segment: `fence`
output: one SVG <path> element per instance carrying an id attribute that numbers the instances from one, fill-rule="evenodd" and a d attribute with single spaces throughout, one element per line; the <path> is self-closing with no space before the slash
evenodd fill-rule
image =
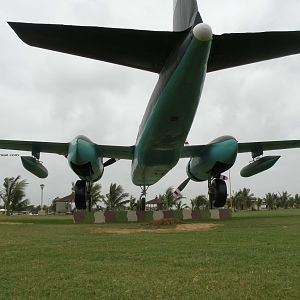
<path id="1" fill-rule="evenodd" d="M 197 209 L 195 210 L 186 210 L 174 211 L 170 210 L 166 211 L 108 211 L 104 212 L 100 211 L 95 212 L 81 211 L 74 212 L 73 216 L 74 220 L 74 223 L 94 224 L 95 223 L 101 224 L 102 223 L 122 223 L 131 222 L 150 223 L 157 220 L 174 218 L 180 220 L 190 220 L 197 221 L 215 219 L 222 220 L 231 218 L 231 209 L 225 209 L 202 210 Z"/>

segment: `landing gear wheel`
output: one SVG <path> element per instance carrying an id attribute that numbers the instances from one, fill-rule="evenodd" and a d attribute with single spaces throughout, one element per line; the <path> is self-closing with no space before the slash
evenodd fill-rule
<path id="1" fill-rule="evenodd" d="M 225 181 L 221 179 L 214 179 L 211 184 L 212 193 L 211 198 L 213 206 L 217 208 L 225 206 L 227 198 L 227 187 Z"/>
<path id="2" fill-rule="evenodd" d="M 149 187 L 150 186 L 141 186 L 141 190 L 142 190 L 140 198 L 139 206 L 139 210 L 141 211 L 145 211 L 146 207 L 146 199 L 147 191 Z"/>
<path id="3" fill-rule="evenodd" d="M 92 208 L 92 200 L 91 196 L 92 182 L 90 182 L 92 181 L 88 182 L 87 187 L 87 197 L 88 207 L 88 211 L 91 212 Z"/>
<path id="4" fill-rule="evenodd" d="M 75 205 L 77 209 L 84 210 L 86 209 L 87 194 L 86 181 L 82 180 L 78 180 L 75 185 Z"/>
<path id="5" fill-rule="evenodd" d="M 145 211 L 146 201 L 145 196 L 141 196 L 140 199 L 140 205 L 139 210 L 141 211 Z"/>

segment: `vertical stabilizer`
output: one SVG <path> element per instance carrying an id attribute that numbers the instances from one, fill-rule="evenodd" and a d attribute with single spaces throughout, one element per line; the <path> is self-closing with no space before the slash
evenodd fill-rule
<path id="1" fill-rule="evenodd" d="M 173 30 L 176 31 L 183 31 L 190 27 L 194 26 L 195 24 L 202 23 L 202 20 L 199 12 L 198 11 L 197 1 L 195 0 L 173 0 L 174 13 L 173 20 Z"/>

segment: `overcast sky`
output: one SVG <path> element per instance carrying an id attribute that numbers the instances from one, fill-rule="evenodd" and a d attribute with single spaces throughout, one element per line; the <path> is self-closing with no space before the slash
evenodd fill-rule
<path id="1" fill-rule="evenodd" d="M 0 139 L 36 140 L 45 141 L 68 142 L 79 134 L 84 134 L 98 144 L 133 145 L 137 134 L 139 124 L 159 75 L 115 65 L 31 47 L 23 43 L 5 21 L 49 23 L 158 30 L 172 30 L 172 0 L 51 0 L 11 0 L 0 2 L 0 76 L 0 98 L 1 102 L 0 119 Z M 241 142 L 268 140 L 300 139 L 300 85 L 300 55 L 289 57 L 208 74 L 199 107 L 188 139 L 191 144 L 204 144 L 222 135 L 231 135 Z M 203 0 L 198 3 L 203 20 L 210 24 L 215 34 L 230 32 L 246 32 L 288 30 L 300 30 L 300 0 L 257 0 L 253 1 L 221 0 Z M 231 171 L 232 191 L 247 187 L 259 197 L 266 193 L 287 191 L 292 194 L 300 192 L 299 181 L 300 149 L 268 152 L 282 157 L 272 169 L 248 179 L 241 178 L 239 172 L 251 159 L 250 154 L 239 155 Z M 27 195 L 31 202 L 37 205 L 40 201 L 40 184 L 45 183 L 44 199 L 47 204 L 56 196 L 62 197 L 70 193 L 72 181 L 78 180 L 63 156 L 42 153 L 41 158 L 50 173 L 46 180 L 38 179 L 22 168 L 20 157 L 0 157 L 0 183 L 6 177 L 20 175 L 28 181 Z M 129 161 L 121 161 L 106 169 L 101 181 L 103 193 L 107 193 L 110 183 L 115 181 L 129 192 L 138 198 L 140 189 L 131 183 Z M 181 160 L 171 172 L 149 190 L 148 200 L 163 192 L 170 186 L 178 186 L 186 177 L 186 165 L 189 160 Z M 191 183 L 183 193 L 188 198 L 207 193 L 207 183 Z M 0 150 L 0 154 L 11 153 L 24 154 L 20 152 Z"/>

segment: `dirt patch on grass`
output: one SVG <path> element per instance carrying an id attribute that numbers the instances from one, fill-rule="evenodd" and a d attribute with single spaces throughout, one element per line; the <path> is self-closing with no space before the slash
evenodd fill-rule
<path id="1" fill-rule="evenodd" d="M 93 233 L 106 233 L 125 234 L 129 234 L 143 232 L 153 232 L 164 233 L 181 232 L 202 231 L 208 231 L 213 230 L 224 225 L 220 224 L 179 224 L 175 226 L 177 227 L 171 228 L 164 228 L 152 226 L 150 226 L 142 228 L 116 228 L 102 227 L 94 228 L 90 231 Z"/>
<path id="2" fill-rule="evenodd" d="M 0 222 L 0 224 L 9 225 L 16 225 L 23 224 L 25 223 L 17 222 Z"/>

